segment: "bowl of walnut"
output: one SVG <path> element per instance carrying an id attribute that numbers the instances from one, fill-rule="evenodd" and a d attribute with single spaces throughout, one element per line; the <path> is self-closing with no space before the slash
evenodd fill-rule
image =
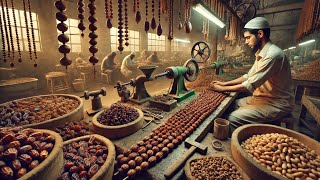
<path id="1" fill-rule="evenodd" d="M 233 160 L 229 157 L 225 155 L 210 155 L 202 157 L 189 159 L 184 168 L 185 172 L 185 174 L 188 180 L 205 179 L 242 179 L 246 180 L 250 179 Z"/>

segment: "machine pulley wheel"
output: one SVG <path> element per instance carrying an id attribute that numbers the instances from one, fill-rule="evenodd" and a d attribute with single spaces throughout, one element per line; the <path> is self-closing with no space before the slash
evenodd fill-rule
<path id="1" fill-rule="evenodd" d="M 191 57 L 197 61 L 199 63 L 203 63 L 207 61 L 210 57 L 211 51 L 209 46 L 206 42 L 202 41 L 198 41 L 200 42 L 195 43 L 192 48 L 191 53 Z"/>
<path id="2" fill-rule="evenodd" d="M 196 80 L 198 76 L 199 72 L 199 67 L 197 62 L 194 58 L 190 58 L 192 59 L 187 60 L 183 66 L 187 68 L 187 72 L 184 75 L 185 79 L 186 79 L 190 82 L 192 82 Z"/>

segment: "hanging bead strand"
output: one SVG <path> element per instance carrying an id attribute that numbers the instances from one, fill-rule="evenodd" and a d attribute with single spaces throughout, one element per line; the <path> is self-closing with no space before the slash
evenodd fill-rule
<path id="1" fill-rule="evenodd" d="M 184 29 L 186 33 L 190 33 L 192 30 L 192 25 L 190 21 L 191 15 L 191 0 L 186 0 L 185 3 L 185 18 Z"/>
<path id="2" fill-rule="evenodd" d="M 2 48 L 3 62 L 6 63 L 7 61 L 7 59 L 5 51 L 6 51 L 5 46 L 6 46 L 4 32 L 2 25 L 3 27 L 2 21 L 2 17 L 3 15 L 4 14 L 0 13 L 0 29 L 2 41 Z M 5 25 L 3 26 L 5 27 L 7 26 Z"/>
<path id="3" fill-rule="evenodd" d="M 137 8 L 135 9 L 137 10 L 135 16 L 135 20 L 137 24 L 141 21 L 141 14 L 139 10 L 140 2 L 140 0 L 137 0 L 136 3 Z"/>
<path id="4" fill-rule="evenodd" d="M 17 45 L 19 57 L 18 62 L 22 62 L 21 53 L 20 44 L 18 31 L 16 19 L 15 12 L 14 4 L 13 0 L 11 0 L 12 12 L 13 17 L 14 25 L 16 36 Z"/>
<path id="5" fill-rule="evenodd" d="M 120 55 L 121 54 L 124 48 L 123 45 L 123 24 L 122 20 L 123 22 L 122 11 L 122 0 L 118 0 L 118 26 L 119 24 L 118 29 L 118 40 L 119 44 L 118 49 L 120 51 Z"/>
<path id="6" fill-rule="evenodd" d="M 127 0 L 124 0 L 125 4 L 125 40 L 126 42 L 125 44 L 128 48 L 129 44 L 129 38 L 128 23 L 128 9 Z"/>
<path id="7" fill-rule="evenodd" d="M 58 40 L 62 43 L 58 49 L 60 53 L 64 55 L 60 60 L 60 64 L 66 67 L 66 72 L 67 70 L 68 65 L 71 65 L 72 61 L 67 57 L 67 55 L 70 51 L 71 50 L 69 46 L 65 44 L 69 41 L 69 37 L 64 33 L 68 30 L 68 26 L 67 26 L 62 19 L 56 19 L 60 21 L 57 26 L 57 29 L 63 33 L 58 36 Z M 62 0 L 57 0 L 55 3 L 56 8 L 60 11 L 58 12 L 60 15 L 61 16 L 65 16 L 64 12 L 66 9 L 66 7 Z M 68 17 L 64 18 L 64 19 L 68 19 L 66 18 Z"/>
<path id="8" fill-rule="evenodd" d="M 92 55 L 89 59 L 89 62 L 93 64 L 94 68 L 94 79 L 95 77 L 96 72 L 95 68 L 95 64 L 99 61 L 97 57 L 95 57 L 95 55 L 98 51 L 98 49 L 96 46 L 97 42 L 96 39 L 98 36 L 95 32 L 97 29 L 97 27 L 95 23 L 97 22 L 97 19 L 95 17 L 96 12 L 95 0 L 89 0 L 90 3 L 88 5 L 90 17 L 89 15 L 88 19 L 90 23 L 89 28 L 89 29 L 91 32 L 89 35 L 90 40 L 89 42 L 91 46 L 90 45 L 89 52 L 93 54 Z M 90 34 L 92 35 L 90 38 Z"/>
<path id="9" fill-rule="evenodd" d="M 173 41 L 174 36 L 173 35 L 173 1 L 169 1 L 170 5 L 169 6 L 169 30 L 168 39 L 170 40 L 170 44 L 172 39 Z"/>
<path id="10" fill-rule="evenodd" d="M 162 35 L 162 28 L 160 23 L 161 11 L 161 1 L 159 1 L 158 14 L 158 19 L 159 23 L 157 29 L 157 35 L 160 36 Z"/>
<path id="11" fill-rule="evenodd" d="M 33 45 L 34 55 L 35 56 L 34 59 L 34 67 L 37 67 L 37 55 L 36 46 L 35 37 L 33 23 L 32 15 L 31 6 L 30 0 L 28 0 L 28 6 L 30 21 L 31 30 L 32 38 Z"/>
<path id="12" fill-rule="evenodd" d="M 14 67 L 14 59 L 15 55 L 14 44 L 13 40 L 12 31 L 11 23 L 9 13 L 9 9 L 8 5 L 7 0 L 5 0 L 6 9 L 7 17 L 9 32 L 10 37 L 10 41 L 12 53 L 11 61 L 10 66 L 13 67 Z"/>
<path id="13" fill-rule="evenodd" d="M 153 17 L 151 21 L 151 27 L 154 31 L 156 29 L 157 25 L 156 26 L 156 21 L 154 17 L 154 11 L 155 7 L 154 3 L 155 5 L 154 0 L 152 0 L 152 17 Z"/>
<path id="14" fill-rule="evenodd" d="M 148 15 L 148 0 L 146 0 L 146 5 L 145 3 L 146 10 L 145 15 L 146 13 L 146 19 L 144 27 L 145 31 L 148 32 L 149 28 Z"/>
<path id="15" fill-rule="evenodd" d="M 83 15 L 85 10 L 84 8 L 85 4 L 84 4 L 83 0 L 79 0 L 78 3 L 78 15 L 79 21 L 78 28 L 81 32 L 81 37 L 84 38 L 84 31 L 86 28 L 84 24 L 84 15 Z"/>
<path id="16" fill-rule="evenodd" d="M 2 13 L 3 17 L 2 16 L 4 25 L 6 39 L 7 43 L 7 47 L 8 53 L 7 57 L 9 58 L 11 57 L 10 53 L 11 54 L 10 48 L 10 44 L 9 33 L 7 28 L 7 24 L 5 16 L 5 7 L 3 3 L 3 0 L 1 0 Z"/>
<path id="17" fill-rule="evenodd" d="M 28 44 L 29 57 L 32 62 L 33 59 L 32 54 L 32 50 L 29 30 L 27 15 L 26 4 L 26 0 L 23 0 L 24 15 L 26 28 L 26 32 Z"/>
<path id="18" fill-rule="evenodd" d="M 105 11 L 107 22 L 107 28 L 111 29 L 112 27 L 112 1 L 109 2 L 109 0 L 105 0 Z M 110 14 L 109 16 L 109 12 L 110 10 Z"/>
<path id="19" fill-rule="evenodd" d="M 181 15 L 182 9 L 182 0 L 179 0 L 179 5 L 178 20 L 178 29 L 181 30 L 183 26 L 182 23 L 182 13 Z"/>

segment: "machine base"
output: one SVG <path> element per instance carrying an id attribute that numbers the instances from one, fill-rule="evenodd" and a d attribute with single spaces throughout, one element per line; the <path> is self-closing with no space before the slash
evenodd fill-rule
<path id="1" fill-rule="evenodd" d="M 180 96 L 178 96 L 174 94 L 167 94 L 167 95 L 172 97 L 176 99 L 178 103 L 179 103 L 192 96 L 196 94 L 194 90 L 188 90 L 188 91 L 181 93 L 180 92 Z"/>

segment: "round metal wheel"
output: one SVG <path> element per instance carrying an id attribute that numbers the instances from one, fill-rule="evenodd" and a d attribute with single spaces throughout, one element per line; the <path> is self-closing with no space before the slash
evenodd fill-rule
<path id="1" fill-rule="evenodd" d="M 195 43 L 192 48 L 191 53 L 191 57 L 197 61 L 199 63 L 203 63 L 207 61 L 210 57 L 211 51 L 209 46 L 206 42 L 202 41 L 198 41 L 200 42 Z"/>
<path id="2" fill-rule="evenodd" d="M 194 58 L 190 58 L 192 59 L 187 60 L 184 65 L 188 70 L 187 71 L 184 75 L 185 79 L 186 79 L 190 82 L 192 82 L 196 80 L 198 76 L 199 72 L 199 67 L 197 62 Z"/>
<path id="3" fill-rule="evenodd" d="M 235 11 L 239 17 L 242 21 L 243 23 L 247 23 L 250 20 L 256 16 L 256 8 L 254 4 L 254 2 L 253 4 L 251 0 L 250 2 L 245 2 L 240 4 L 236 7 Z"/>

